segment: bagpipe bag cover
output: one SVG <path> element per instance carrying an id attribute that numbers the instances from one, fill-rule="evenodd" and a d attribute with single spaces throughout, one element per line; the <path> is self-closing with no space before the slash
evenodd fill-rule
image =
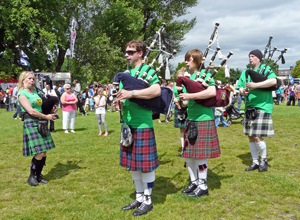
<path id="1" fill-rule="evenodd" d="M 222 89 L 216 88 L 216 96 L 208 99 L 203 99 L 193 100 L 198 104 L 200 104 L 206 107 L 223 107 L 229 105 L 230 91 L 226 89 Z M 198 81 L 194 81 L 186 77 L 182 76 L 183 77 L 179 77 L 176 81 L 176 86 L 180 86 L 184 85 L 185 86 L 188 93 L 195 93 L 200 92 L 206 89 L 207 89 L 202 83 Z"/>
<path id="2" fill-rule="evenodd" d="M 140 99 L 134 98 L 128 99 L 133 102 L 134 102 L 140 106 L 144 107 L 153 111 L 158 112 L 164 114 L 168 114 L 173 100 L 173 94 L 172 90 L 166 87 L 161 87 L 161 95 L 157 97 L 150 99 Z M 119 83 L 121 81 L 125 90 L 139 90 L 144 89 L 150 87 L 147 83 L 140 79 L 137 79 L 131 76 L 130 74 L 122 72 L 120 72 L 115 75 L 113 82 L 117 82 Z"/>

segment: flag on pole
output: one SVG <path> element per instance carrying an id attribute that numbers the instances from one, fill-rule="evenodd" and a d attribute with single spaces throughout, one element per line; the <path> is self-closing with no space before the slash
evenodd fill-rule
<path id="1" fill-rule="evenodd" d="M 26 66 L 28 66 L 28 62 L 29 58 L 21 49 L 20 51 L 20 61 L 21 65 Z"/>
<path id="2" fill-rule="evenodd" d="M 76 23 L 75 19 L 72 20 L 71 33 L 71 39 L 70 48 L 71 58 L 73 58 L 74 51 L 74 47 L 76 38 Z"/>
<path id="3" fill-rule="evenodd" d="M 290 74 L 289 76 L 289 81 L 290 83 L 294 83 L 294 79 Z"/>

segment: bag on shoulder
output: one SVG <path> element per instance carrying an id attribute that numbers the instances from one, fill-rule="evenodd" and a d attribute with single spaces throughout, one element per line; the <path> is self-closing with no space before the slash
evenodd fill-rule
<path id="1" fill-rule="evenodd" d="M 38 123 L 38 131 L 41 135 L 42 137 L 46 137 L 49 132 L 48 127 L 48 121 L 46 120 L 39 120 Z"/>
<path id="2" fill-rule="evenodd" d="M 193 140 L 197 138 L 198 134 L 198 130 L 197 125 L 195 121 L 190 121 L 187 127 L 187 135 L 189 140 Z"/>
<path id="3" fill-rule="evenodd" d="M 246 119 L 251 120 L 255 120 L 258 114 L 256 107 L 247 107 L 246 110 Z"/>

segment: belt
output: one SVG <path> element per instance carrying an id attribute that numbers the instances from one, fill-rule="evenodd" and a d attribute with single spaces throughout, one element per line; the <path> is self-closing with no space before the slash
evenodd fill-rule
<path id="1" fill-rule="evenodd" d="M 23 120 L 28 119 L 40 120 L 39 119 L 39 118 L 33 116 L 26 112 L 22 114 L 22 118 Z"/>

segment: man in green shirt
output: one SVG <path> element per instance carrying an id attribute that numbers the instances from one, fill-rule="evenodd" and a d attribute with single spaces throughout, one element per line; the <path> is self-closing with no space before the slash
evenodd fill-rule
<path id="1" fill-rule="evenodd" d="M 276 85 L 277 82 L 275 73 L 272 70 L 265 81 L 255 83 L 251 79 L 249 75 L 246 80 L 246 69 L 242 73 L 239 79 L 236 89 L 239 89 L 240 93 L 245 96 L 246 103 L 245 107 L 247 116 L 247 111 L 251 112 L 251 108 L 254 113 L 257 112 L 256 117 L 251 119 L 246 117 L 246 123 L 244 123 L 243 134 L 248 136 L 249 140 L 249 146 L 253 160 L 253 164 L 244 171 L 250 171 L 258 169 L 260 173 L 261 172 L 267 171 L 268 167 L 267 156 L 267 148 L 266 143 L 263 137 L 274 137 L 274 133 L 272 117 L 273 104 L 272 91 L 266 91 L 261 88 L 267 88 Z M 254 50 L 249 53 L 249 61 L 252 66 L 253 70 L 262 74 L 264 74 L 260 72 L 264 69 L 265 64 L 261 65 L 263 56 L 260 50 Z M 267 65 L 265 72 L 266 72 L 271 68 Z M 261 155 L 261 160 L 259 164 L 259 152 Z M 253 109 L 254 106 L 256 110 Z"/>
<path id="2" fill-rule="evenodd" d="M 152 117 L 152 111 L 141 106 L 129 100 L 130 98 L 145 99 L 150 99 L 161 95 L 161 90 L 158 78 L 156 75 L 149 81 L 149 87 L 141 90 L 131 90 L 131 91 L 123 89 L 123 85 L 120 81 L 120 90 L 117 94 L 117 98 L 113 103 L 118 109 L 119 105 L 118 102 L 121 101 L 122 112 L 124 121 L 131 129 L 133 138 L 133 143 L 127 147 L 121 144 L 120 149 L 120 165 L 131 171 L 132 177 L 136 187 L 136 200 L 130 204 L 123 207 L 122 210 L 136 209 L 132 215 L 137 216 L 146 214 L 153 209 L 151 198 L 152 189 L 154 185 L 155 175 L 154 170 L 158 168 L 158 159 Z M 140 72 L 139 77 L 150 67 L 142 62 L 146 52 L 146 44 L 140 40 L 131 40 L 126 46 L 125 56 L 129 62 L 132 68 L 129 74 L 134 77 L 136 72 L 142 64 L 143 66 Z M 151 68 L 146 78 L 154 73 L 154 69 Z"/>

